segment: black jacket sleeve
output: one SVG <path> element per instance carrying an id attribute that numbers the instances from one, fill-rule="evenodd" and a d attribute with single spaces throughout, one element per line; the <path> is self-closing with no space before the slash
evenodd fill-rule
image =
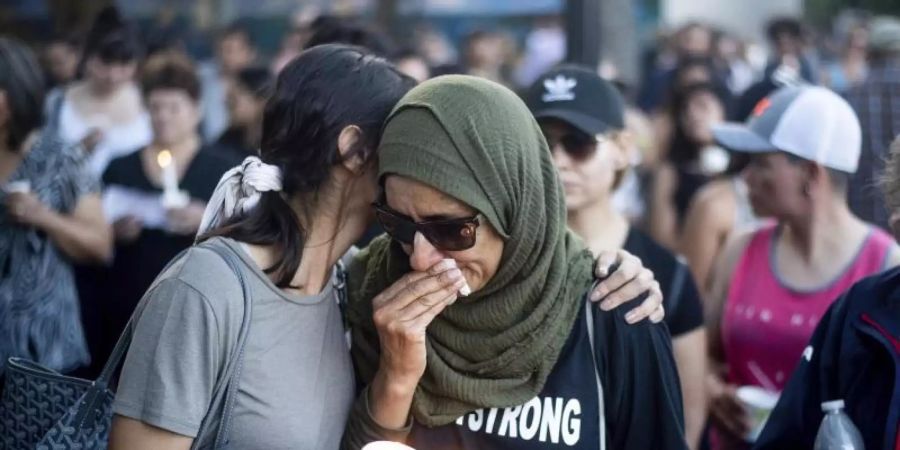
<path id="1" fill-rule="evenodd" d="M 834 339 L 841 334 L 845 324 L 848 293 L 831 306 L 816 328 L 812 337 L 769 419 L 754 447 L 760 449 L 812 448 L 823 416 L 821 409 L 821 402 L 832 400 L 834 390 L 829 375 L 838 372 L 838 359 L 840 352 L 840 339 Z"/>
<path id="2" fill-rule="evenodd" d="M 627 308 L 618 308 L 609 312 L 601 311 L 596 305 L 592 305 L 595 327 L 595 351 L 602 384 L 607 441 L 607 448 L 643 450 L 662 449 L 687 449 L 684 434 L 683 404 L 677 370 L 672 353 L 670 336 L 665 324 L 653 324 L 646 320 L 630 326 L 623 318 Z"/>

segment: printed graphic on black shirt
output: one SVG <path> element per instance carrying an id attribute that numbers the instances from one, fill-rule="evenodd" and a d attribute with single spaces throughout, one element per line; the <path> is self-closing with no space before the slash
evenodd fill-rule
<path id="1" fill-rule="evenodd" d="M 414 448 L 441 450 L 446 449 L 484 450 L 497 449 L 532 449 L 565 448 L 598 450 L 600 446 L 598 379 L 589 341 L 583 308 L 559 359 L 540 394 L 524 404 L 512 407 L 484 409 L 472 412 L 459 418 L 454 424 L 430 429 L 414 425 L 409 441 Z"/>

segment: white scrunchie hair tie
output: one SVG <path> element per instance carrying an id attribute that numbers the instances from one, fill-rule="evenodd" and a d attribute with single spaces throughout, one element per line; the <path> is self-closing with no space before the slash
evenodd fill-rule
<path id="1" fill-rule="evenodd" d="M 245 159 L 242 164 L 231 169 L 224 174 L 219 182 L 208 203 L 197 235 L 202 235 L 217 227 L 233 216 L 246 214 L 258 205 L 262 192 L 282 190 L 282 174 L 280 169 L 276 166 L 264 163 L 258 157 L 250 156 Z"/>

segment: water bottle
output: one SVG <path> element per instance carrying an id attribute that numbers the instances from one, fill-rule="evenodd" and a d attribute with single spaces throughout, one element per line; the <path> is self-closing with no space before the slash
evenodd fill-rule
<path id="1" fill-rule="evenodd" d="M 814 450 L 864 450 L 864 444 L 859 431 L 849 418 L 843 411 L 845 405 L 843 400 L 835 400 L 822 403 L 821 407 L 825 415 L 818 431 L 814 446 Z"/>

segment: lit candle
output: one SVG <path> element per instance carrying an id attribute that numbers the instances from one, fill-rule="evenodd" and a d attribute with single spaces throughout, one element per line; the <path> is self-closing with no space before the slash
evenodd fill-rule
<path id="1" fill-rule="evenodd" d="M 186 194 L 180 191 L 178 187 L 178 179 L 176 162 L 169 150 L 161 150 L 157 157 L 157 161 L 162 171 L 163 196 L 162 200 L 164 208 L 178 208 L 186 206 L 187 200 Z"/>

